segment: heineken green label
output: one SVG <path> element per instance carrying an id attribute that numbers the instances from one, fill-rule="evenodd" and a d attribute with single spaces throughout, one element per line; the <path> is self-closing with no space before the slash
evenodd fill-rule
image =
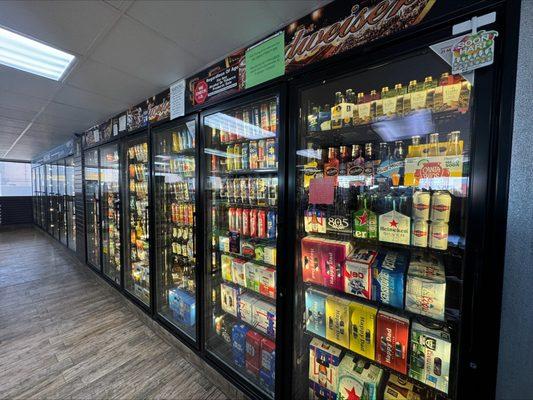
<path id="1" fill-rule="evenodd" d="M 371 211 L 366 208 L 362 208 L 354 213 L 354 223 L 353 236 L 360 239 L 377 239 L 377 217 L 375 213 Z"/>

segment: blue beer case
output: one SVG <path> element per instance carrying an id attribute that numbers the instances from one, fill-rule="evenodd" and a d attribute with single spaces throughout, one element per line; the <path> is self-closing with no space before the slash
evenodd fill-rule
<path id="1" fill-rule="evenodd" d="M 381 303 L 389 305 L 403 310 L 404 304 L 405 278 L 408 265 L 409 265 L 409 257 L 407 253 L 399 251 L 380 251 L 372 267 L 372 299 Z"/>

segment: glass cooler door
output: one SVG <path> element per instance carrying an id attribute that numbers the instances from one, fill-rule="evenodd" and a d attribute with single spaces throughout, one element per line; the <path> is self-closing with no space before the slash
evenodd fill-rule
<path id="1" fill-rule="evenodd" d="M 87 261 L 89 265 L 96 269 L 100 270 L 100 209 L 98 155 L 98 149 L 85 151 L 84 160 L 85 206 L 87 255 Z"/>
<path id="2" fill-rule="evenodd" d="M 42 164 L 39 168 L 39 179 L 40 185 L 39 183 L 40 193 L 39 191 L 40 216 L 39 214 L 40 225 L 42 229 L 47 230 L 47 208 L 48 208 L 46 195 L 47 191 L 46 174 L 46 166 Z"/>
<path id="3" fill-rule="evenodd" d="M 265 99 L 203 116 L 205 144 L 205 226 L 205 251 L 206 293 L 210 295 L 206 303 L 206 350 L 267 397 L 273 397 L 275 386 L 276 301 L 277 241 L 278 183 L 279 97 L 270 97 Z"/>
<path id="4" fill-rule="evenodd" d="M 50 165 L 51 192 L 51 213 L 50 215 L 51 219 L 52 235 L 59 241 L 59 227 L 58 196 L 58 168 L 56 163 L 54 163 Z"/>
<path id="5" fill-rule="evenodd" d="M 102 258 L 103 273 L 114 282 L 120 285 L 121 256 L 120 215 L 120 188 L 119 181 L 120 173 L 119 144 L 112 144 L 100 148 L 100 174 L 101 218 L 102 222 L 101 226 Z"/>
<path id="6" fill-rule="evenodd" d="M 196 145 L 196 124 L 194 120 L 155 129 L 153 133 L 154 151 L 155 210 L 157 297 L 157 313 L 192 339 L 196 340 L 197 333 L 196 328 L 196 276 L 197 271 L 196 256 L 196 204 L 197 200 Z"/>
<path id="7" fill-rule="evenodd" d="M 74 164 L 73 157 L 69 157 L 65 159 L 66 167 L 66 213 L 68 232 L 68 247 L 72 250 L 76 251 L 76 230 L 75 207 L 74 177 Z"/>
<path id="8" fill-rule="evenodd" d="M 472 124 L 471 76 L 452 75 L 449 65 L 430 50 L 390 62 L 377 68 L 308 86 L 298 91 L 301 113 L 295 151 L 296 169 L 296 222 L 298 255 L 296 261 L 295 316 L 302 316 L 294 322 L 294 383 L 298 396 L 314 398 L 381 398 L 383 391 L 393 398 L 407 387 L 430 396 L 454 396 L 461 306 Z M 338 381 L 330 379 L 337 372 Z"/>
<path id="9" fill-rule="evenodd" d="M 148 307 L 150 303 L 149 232 L 149 210 L 148 206 L 149 188 L 148 140 L 146 136 L 127 141 L 126 150 L 126 172 L 127 176 L 125 213 L 126 223 L 126 240 L 127 246 L 125 250 L 125 287 L 128 292 Z"/>
<path id="10" fill-rule="evenodd" d="M 58 171 L 58 194 L 57 198 L 58 210 L 58 220 L 60 240 L 64 245 L 67 245 L 68 239 L 67 221 L 66 214 L 66 200 L 65 196 L 66 192 L 66 188 L 65 169 L 64 160 L 60 160 L 57 165 Z"/>

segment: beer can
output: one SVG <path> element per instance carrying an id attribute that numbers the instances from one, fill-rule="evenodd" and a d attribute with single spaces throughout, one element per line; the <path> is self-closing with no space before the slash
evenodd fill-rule
<path id="1" fill-rule="evenodd" d="M 234 222 L 235 226 L 235 231 L 237 231 L 240 233 L 242 233 L 242 208 L 236 208 L 235 211 L 235 218 Z"/>
<path id="2" fill-rule="evenodd" d="M 258 235 L 258 223 L 257 225 L 258 219 L 258 210 L 256 209 L 251 209 L 250 212 L 250 221 L 249 219 L 250 227 L 250 236 L 253 237 L 257 237 Z"/>
<path id="3" fill-rule="evenodd" d="M 269 131 L 270 125 L 269 107 L 268 103 L 262 103 L 261 106 L 261 124 L 260 124 L 262 129 L 265 130 Z"/>
<path id="4" fill-rule="evenodd" d="M 267 227 L 266 214 L 265 210 L 259 210 L 257 213 L 257 236 L 260 238 L 266 238 L 267 236 Z"/>
<path id="5" fill-rule="evenodd" d="M 245 170 L 249 169 L 249 145 L 247 142 L 243 142 L 241 148 L 241 167 L 244 171 Z"/>
<path id="6" fill-rule="evenodd" d="M 413 195 L 412 214 L 412 218 L 415 219 L 425 220 L 425 221 L 429 220 L 430 206 L 430 193 L 425 191 L 415 191 Z"/>
<path id="7" fill-rule="evenodd" d="M 431 221 L 436 221 L 449 222 L 450 213 L 451 205 L 451 196 L 448 192 L 444 191 L 438 191 L 433 194 L 431 204 Z"/>
<path id="8" fill-rule="evenodd" d="M 218 157 L 215 155 L 211 155 L 211 171 L 215 172 L 218 171 Z"/>
<path id="9" fill-rule="evenodd" d="M 240 203 L 241 199 L 240 190 L 240 179 L 238 178 L 236 178 L 232 180 L 233 182 L 233 190 L 234 202 L 239 203 Z"/>
<path id="10" fill-rule="evenodd" d="M 248 196 L 249 204 L 253 205 L 256 204 L 257 198 L 257 193 L 256 178 L 249 178 L 248 181 L 248 186 L 249 194 Z"/>
<path id="11" fill-rule="evenodd" d="M 273 168 L 277 166 L 276 157 L 276 144 L 275 139 L 271 138 L 270 138 L 266 140 L 266 166 L 270 168 Z"/>
<path id="12" fill-rule="evenodd" d="M 248 179 L 246 178 L 241 178 L 240 181 L 240 198 L 241 203 L 246 204 L 248 204 L 249 189 L 248 186 Z"/>
<path id="13" fill-rule="evenodd" d="M 226 159 L 226 170 L 229 171 L 233 170 L 234 169 L 233 164 L 233 154 L 234 154 L 232 145 L 228 145 L 226 151 L 227 156 Z"/>
<path id="14" fill-rule="evenodd" d="M 435 249 L 442 250 L 446 250 L 448 246 L 448 230 L 449 228 L 447 223 L 439 221 L 437 222 L 432 222 L 430 228 L 429 247 Z"/>
<path id="15" fill-rule="evenodd" d="M 257 146 L 257 168 L 265 168 L 266 166 L 266 140 L 262 139 L 258 141 Z"/>
<path id="16" fill-rule="evenodd" d="M 278 179 L 277 177 L 273 177 L 269 179 L 268 194 L 268 205 L 273 206 L 277 205 L 278 189 Z"/>
<path id="17" fill-rule="evenodd" d="M 272 100 L 270 103 L 270 131 L 272 132 L 276 132 L 277 130 L 277 107 L 276 100 Z"/>
<path id="18" fill-rule="evenodd" d="M 250 236 L 250 209 L 246 208 L 247 209 L 243 209 L 242 214 L 242 232 L 241 232 L 243 236 Z"/>
<path id="19" fill-rule="evenodd" d="M 233 169 L 235 170 L 239 170 L 242 168 L 241 163 L 241 145 L 238 143 L 236 143 L 233 148 L 233 156 L 234 154 L 233 163 Z"/>
<path id="20" fill-rule="evenodd" d="M 225 180 L 226 186 L 226 197 L 228 202 L 234 202 L 234 189 L 232 179 L 228 178 L 229 179 Z"/>
<path id="21" fill-rule="evenodd" d="M 228 230 L 233 231 L 235 230 L 235 208 L 231 207 L 228 210 Z M 216 228 L 213 225 L 212 229 Z"/>
<path id="22" fill-rule="evenodd" d="M 275 211 L 268 211 L 267 216 L 267 237 L 271 239 L 276 238 L 277 229 L 276 220 L 276 215 Z"/>
<path id="23" fill-rule="evenodd" d="M 189 214 L 188 210 L 189 206 L 187 203 L 186 205 L 184 205 L 183 222 L 184 225 L 189 225 Z"/>
<path id="24" fill-rule="evenodd" d="M 411 234 L 411 245 L 419 247 L 428 247 L 428 224 L 427 220 L 423 219 L 414 219 Z"/>
<path id="25" fill-rule="evenodd" d="M 257 169 L 258 167 L 258 145 L 257 141 L 250 141 L 249 146 L 249 168 L 252 169 Z"/>
<path id="26" fill-rule="evenodd" d="M 193 225 L 194 223 L 194 216 L 195 206 L 191 204 L 190 206 L 189 204 L 189 225 Z"/>
<path id="27" fill-rule="evenodd" d="M 228 201 L 228 180 L 227 178 L 223 178 L 222 180 L 221 178 L 221 182 L 219 194 L 220 199 L 224 201 Z"/>
<path id="28" fill-rule="evenodd" d="M 261 121 L 260 110 L 259 106 L 254 106 L 252 110 L 253 110 L 253 125 L 260 128 L 261 126 Z"/>
<path id="29" fill-rule="evenodd" d="M 265 206 L 267 201 L 267 178 L 256 178 L 256 204 L 263 206 Z"/>

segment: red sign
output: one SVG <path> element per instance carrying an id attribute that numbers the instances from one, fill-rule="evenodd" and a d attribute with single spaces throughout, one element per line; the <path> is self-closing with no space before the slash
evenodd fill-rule
<path id="1" fill-rule="evenodd" d="M 194 99 L 196 104 L 203 104 L 205 101 L 207 97 L 208 92 L 208 88 L 207 84 L 204 80 L 200 80 L 195 84 L 194 89 Z"/>

